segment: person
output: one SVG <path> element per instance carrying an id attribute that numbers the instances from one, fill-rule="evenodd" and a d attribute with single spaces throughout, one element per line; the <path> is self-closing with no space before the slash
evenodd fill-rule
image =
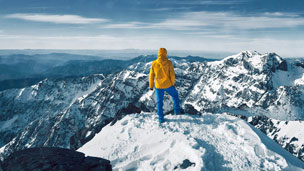
<path id="1" fill-rule="evenodd" d="M 166 92 L 172 97 L 174 105 L 174 114 L 179 114 L 181 109 L 180 109 L 178 93 L 174 86 L 175 82 L 175 74 L 172 62 L 167 58 L 167 50 L 164 48 L 160 48 L 158 52 L 158 56 L 157 60 L 153 61 L 151 67 L 149 75 L 149 86 L 150 90 L 153 90 L 154 84 L 154 79 L 155 81 L 155 85 L 157 101 L 157 110 L 158 118 L 160 123 L 164 122 L 163 105 L 163 101 L 164 93 Z"/>

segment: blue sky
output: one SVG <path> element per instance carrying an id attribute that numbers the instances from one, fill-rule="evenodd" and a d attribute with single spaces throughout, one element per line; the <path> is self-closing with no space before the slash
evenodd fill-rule
<path id="1" fill-rule="evenodd" d="M 164 46 L 169 50 L 195 50 L 213 52 L 230 52 L 235 53 L 245 50 L 256 50 L 262 53 L 269 52 L 275 52 L 282 56 L 291 57 L 304 56 L 304 0 L 298 0 L 171 0 L 53 0 L 49 1 L 37 0 L 0 0 L 0 49 L 157 49 Z"/>

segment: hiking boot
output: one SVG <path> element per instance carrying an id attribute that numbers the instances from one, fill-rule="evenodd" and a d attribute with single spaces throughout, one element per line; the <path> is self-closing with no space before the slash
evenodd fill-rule
<path id="1" fill-rule="evenodd" d="M 159 118 L 159 123 L 161 123 L 165 122 L 165 119 L 163 118 Z"/>
<path id="2" fill-rule="evenodd" d="M 174 112 L 174 116 L 175 115 L 185 114 L 183 107 L 182 109 L 181 107 L 179 112 Z"/>

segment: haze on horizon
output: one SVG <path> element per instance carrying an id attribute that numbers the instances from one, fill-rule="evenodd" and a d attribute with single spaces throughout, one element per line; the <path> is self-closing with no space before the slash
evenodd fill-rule
<path id="1" fill-rule="evenodd" d="M 128 1 L 108 0 L 101 1 L 95 0 L 70 0 L 62 1 L 58 0 L 46 1 L 32 0 L 27 2 L 19 0 L 0 0 L 0 49 L 106 49 L 110 50 L 131 49 L 157 49 L 162 46 L 172 50 L 203 51 L 217 53 L 236 53 L 246 50 L 256 50 L 262 53 L 274 52 L 284 57 L 304 57 L 304 1 L 298 0 L 270 0 L 266 1 L 256 0 L 195 0 L 191 1 L 183 0 L 155 0 L 151 1 L 145 0 Z"/>

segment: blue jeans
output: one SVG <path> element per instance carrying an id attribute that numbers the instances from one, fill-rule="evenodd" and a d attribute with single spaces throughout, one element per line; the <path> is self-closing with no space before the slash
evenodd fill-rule
<path id="1" fill-rule="evenodd" d="M 159 120 L 163 120 L 164 119 L 163 110 L 163 100 L 165 90 L 171 97 L 172 97 L 174 105 L 174 112 L 175 114 L 179 114 L 180 112 L 179 100 L 178 93 L 174 86 L 171 86 L 171 87 L 164 89 L 158 89 L 156 88 L 157 105 L 157 113 L 159 117 Z"/>

